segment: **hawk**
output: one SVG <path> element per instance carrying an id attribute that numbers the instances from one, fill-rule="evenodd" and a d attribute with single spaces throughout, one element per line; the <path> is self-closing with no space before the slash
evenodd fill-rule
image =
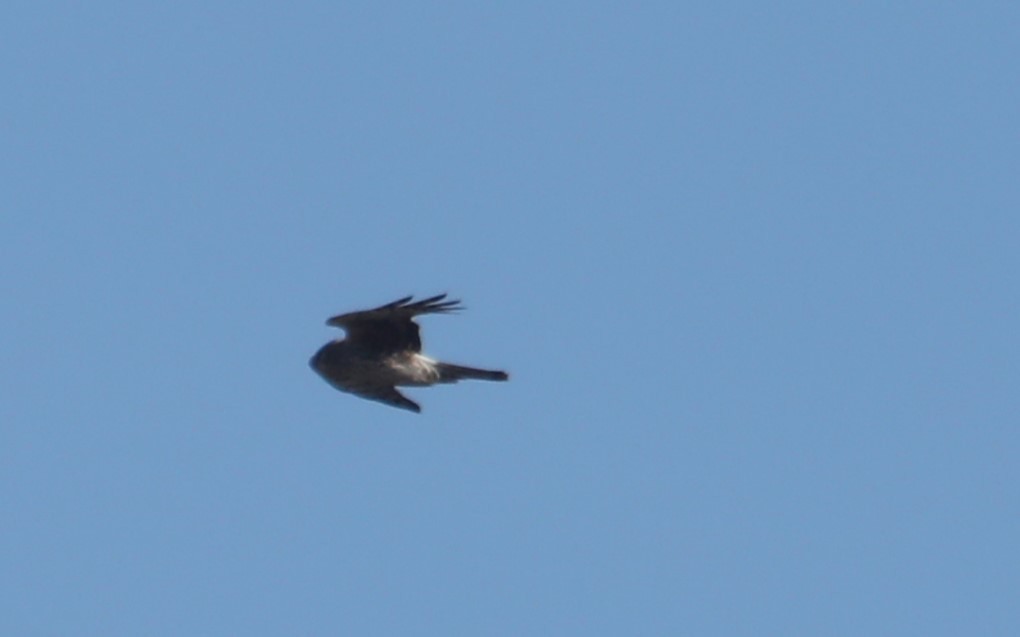
<path id="1" fill-rule="evenodd" d="M 310 360 L 311 367 L 336 389 L 417 413 L 421 411 L 420 406 L 399 392 L 396 386 L 427 386 L 439 383 L 454 383 L 463 379 L 508 381 L 507 372 L 480 369 L 436 361 L 421 354 L 422 347 L 418 324 L 412 319 L 421 314 L 445 314 L 464 309 L 459 300 L 445 300 L 446 293 L 423 300 L 412 302 L 413 297 L 409 296 L 373 309 L 347 313 L 332 317 L 325 323 L 345 330 L 346 338 L 332 341 L 323 346 Z"/>

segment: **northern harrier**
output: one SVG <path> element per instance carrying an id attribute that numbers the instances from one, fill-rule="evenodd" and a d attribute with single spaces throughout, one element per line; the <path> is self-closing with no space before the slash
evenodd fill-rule
<path id="1" fill-rule="evenodd" d="M 479 369 L 435 361 L 421 354 L 421 343 L 418 324 L 412 319 L 419 314 L 444 314 L 463 309 L 458 300 L 445 301 L 446 293 L 416 302 L 409 296 L 374 309 L 341 314 L 328 319 L 327 325 L 344 328 L 347 338 L 335 340 L 323 346 L 310 360 L 311 367 L 336 389 L 400 408 L 420 412 L 420 406 L 400 393 L 395 386 L 427 386 L 439 383 L 454 383 L 462 379 L 508 380 L 507 372 Z"/>

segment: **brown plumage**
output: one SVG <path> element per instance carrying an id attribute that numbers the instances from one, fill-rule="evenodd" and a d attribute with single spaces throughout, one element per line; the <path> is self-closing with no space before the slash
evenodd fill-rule
<path id="1" fill-rule="evenodd" d="M 421 412 L 420 406 L 399 392 L 396 386 L 426 386 L 438 383 L 453 383 L 463 379 L 503 381 L 509 379 L 506 372 L 481 369 L 435 361 L 421 354 L 421 342 L 418 324 L 413 320 L 417 315 L 451 313 L 463 308 L 457 300 L 444 300 L 447 295 L 443 294 L 414 302 L 410 296 L 373 309 L 342 314 L 329 319 L 326 324 L 344 329 L 347 337 L 325 344 L 310 360 L 311 367 L 336 389 L 414 412 Z"/>

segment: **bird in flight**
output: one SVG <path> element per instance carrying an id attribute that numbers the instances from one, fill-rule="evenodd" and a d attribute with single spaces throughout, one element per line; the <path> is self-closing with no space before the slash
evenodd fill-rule
<path id="1" fill-rule="evenodd" d="M 415 317 L 424 314 L 444 314 L 463 309 L 458 300 L 444 300 L 447 294 L 442 294 L 412 303 L 412 295 L 373 309 L 346 313 L 332 317 L 325 323 L 345 330 L 346 338 L 332 341 L 321 347 L 310 360 L 311 367 L 336 389 L 414 412 L 421 412 L 420 406 L 399 392 L 396 386 L 427 386 L 439 383 L 454 383 L 463 379 L 508 381 L 507 372 L 481 369 L 436 361 L 421 354 L 422 345 Z"/>

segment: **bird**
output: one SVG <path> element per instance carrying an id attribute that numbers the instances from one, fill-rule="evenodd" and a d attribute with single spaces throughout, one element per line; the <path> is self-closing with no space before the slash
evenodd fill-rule
<path id="1" fill-rule="evenodd" d="M 416 301 L 412 295 L 372 309 L 351 312 L 333 316 L 326 321 L 327 325 L 344 329 L 347 338 L 333 340 L 320 348 L 309 361 L 310 367 L 337 390 L 420 414 L 421 406 L 398 391 L 397 387 L 428 386 L 440 383 L 454 383 L 466 379 L 508 381 L 509 375 L 504 371 L 482 369 L 438 361 L 423 355 L 419 325 L 413 320 L 417 316 L 427 314 L 447 314 L 465 309 L 459 300 L 446 300 L 446 293 Z"/>

